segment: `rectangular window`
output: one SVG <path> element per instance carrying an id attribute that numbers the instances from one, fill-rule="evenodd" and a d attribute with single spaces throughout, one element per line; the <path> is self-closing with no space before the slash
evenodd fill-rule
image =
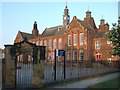
<path id="1" fill-rule="evenodd" d="M 71 59 L 71 51 L 68 51 L 68 61 L 72 60 Z"/>
<path id="2" fill-rule="evenodd" d="M 44 40 L 44 46 L 47 46 L 47 40 Z"/>
<path id="3" fill-rule="evenodd" d="M 74 45 L 77 45 L 77 34 L 74 34 Z"/>
<path id="4" fill-rule="evenodd" d="M 38 42 L 37 40 L 36 45 L 39 46 L 39 41 Z"/>
<path id="5" fill-rule="evenodd" d="M 56 39 L 54 39 L 53 46 L 54 44 L 54 49 L 56 49 Z"/>
<path id="6" fill-rule="evenodd" d="M 84 34 L 82 32 L 80 35 L 80 45 L 83 45 L 84 43 Z"/>
<path id="7" fill-rule="evenodd" d="M 59 42 L 59 48 L 62 48 L 62 39 L 60 37 Z"/>
<path id="8" fill-rule="evenodd" d="M 80 53 L 79 57 L 80 61 L 83 61 L 84 54 L 82 49 L 81 51 L 80 49 Z"/>
<path id="9" fill-rule="evenodd" d="M 73 61 L 76 62 L 77 62 L 77 52 L 78 51 L 74 50 L 73 55 Z"/>
<path id="10" fill-rule="evenodd" d="M 68 35 L 68 46 L 71 46 L 71 35 Z"/>
<path id="11" fill-rule="evenodd" d="M 52 46 L 52 40 L 49 40 L 49 48 L 53 47 Z"/>
<path id="12" fill-rule="evenodd" d="M 43 41 L 40 41 L 40 46 L 44 45 L 43 44 Z"/>
<path id="13" fill-rule="evenodd" d="M 97 41 L 95 43 L 95 49 L 100 49 L 100 43 L 101 42 Z"/>

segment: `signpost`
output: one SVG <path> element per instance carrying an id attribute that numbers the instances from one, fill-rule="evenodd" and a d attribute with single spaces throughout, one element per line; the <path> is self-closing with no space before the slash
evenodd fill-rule
<path id="1" fill-rule="evenodd" d="M 65 65 L 66 67 L 65 62 L 65 50 L 56 50 L 55 48 L 55 52 L 54 57 L 55 55 L 54 60 L 55 58 L 54 63 L 54 80 L 56 80 L 56 56 L 64 56 L 64 80 L 65 78 L 65 71 L 66 73 L 65 69 Z"/>

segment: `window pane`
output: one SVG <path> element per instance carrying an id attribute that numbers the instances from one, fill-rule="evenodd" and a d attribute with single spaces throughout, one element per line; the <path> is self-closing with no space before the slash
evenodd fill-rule
<path id="1" fill-rule="evenodd" d="M 43 45 L 43 41 L 40 41 L 40 45 L 42 46 Z"/>
<path id="2" fill-rule="evenodd" d="M 47 41 L 45 39 L 44 44 L 44 46 L 47 46 Z"/>
<path id="3" fill-rule="evenodd" d="M 84 61 L 83 60 L 84 55 L 83 50 L 80 50 L 80 61 Z"/>
<path id="4" fill-rule="evenodd" d="M 77 34 L 74 34 L 74 45 L 77 45 Z"/>
<path id="5" fill-rule="evenodd" d="M 74 59 L 73 57 L 74 61 L 77 61 L 77 51 L 75 49 L 74 54 Z"/>
<path id="6" fill-rule="evenodd" d="M 59 48 L 62 48 L 62 39 L 60 37 L 59 42 Z"/>
<path id="7" fill-rule="evenodd" d="M 71 60 L 71 51 L 68 51 L 68 60 Z"/>
<path id="8" fill-rule="evenodd" d="M 71 43 L 71 35 L 68 35 L 68 44 L 70 47 Z"/>
<path id="9" fill-rule="evenodd" d="M 84 41 L 84 34 L 82 32 L 80 35 L 80 45 L 83 45 Z"/>
<path id="10" fill-rule="evenodd" d="M 52 44 L 54 44 L 54 48 L 56 48 L 56 39 L 54 39 L 54 43 Z"/>
<path id="11" fill-rule="evenodd" d="M 52 40 L 49 40 L 49 48 L 53 47 L 52 46 Z"/>
<path id="12" fill-rule="evenodd" d="M 101 42 L 97 41 L 95 43 L 95 49 L 100 49 L 100 43 Z"/>

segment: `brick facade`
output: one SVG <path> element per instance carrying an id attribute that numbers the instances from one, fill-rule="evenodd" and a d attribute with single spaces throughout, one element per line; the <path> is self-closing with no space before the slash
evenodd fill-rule
<path id="1" fill-rule="evenodd" d="M 73 18 L 70 23 L 70 16 L 68 12 L 69 10 L 66 5 L 64 11 L 63 20 L 63 24 L 58 26 L 47 28 L 44 30 L 42 34 L 39 34 L 39 30 L 37 29 L 37 25 L 36 21 L 33 25 L 33 27 L 32 34 L 30 34 L 22 32 L 19 31 L 16 37 L 15 42 L 15 43 L 23 40 L 23 38 L 26 38 L 30 41 L 28 42 L 36 43 L 36 45 L 47 46 L 46 49 L 46 60 L 52 62 L 54 59 L 54 50 L 57 49 L 61 49 L 65 50 L 66 54 L 66 61 L 69 62 L 81 62 L 82 60 L 86 61 L 99 60 L 118 60 L 118 57 L 115 57 L 110 54 L 110 52 L 112 49 L 112 44 L 107 40 L 106 33 L 109 32 L 109 24 L 104 22 L 106 21 L 103 19 L 100 20 L 100 24 L 98 28 L 96 27 L 94 19 L 91 15 L 91 12 L 88 10 L 86 13 L 86 18 L 85 16 L 84 20 L 79 20 L 75 15 Z M 100 46 L 97 47 L 100 49 L 96 49 L 96 44 L 97 40 L 99 45 L 100 42 Z M 57 59 L 61 58 L 62 57 L 57 57 Z M 57 60 L 60 61 L 62 60 Z M 82 35 L 83 33 L 83 37 Z M 108 43 L 110 44 L 107 44 Z"/>

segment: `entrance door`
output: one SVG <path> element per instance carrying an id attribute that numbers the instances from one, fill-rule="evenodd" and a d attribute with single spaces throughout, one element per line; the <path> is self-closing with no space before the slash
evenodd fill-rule
<path id="1" fill-rule="evenodd" d="M 33 66 L 32 61 L 32 56 L 30 55 L 24 55 L 22 54 L 17 56 L 16 69 L 16 88 L 28 88 L 32 86 L 32 74 L 33 70 L 32 67 L 33 67 L 32 64 Z"/>
<path id="2" fill-rule="evenodd" d="M 96 61 L 101 61 L 102 59 L 102 54 L 101 53 L 97 53 L 95 56 Z"/>

